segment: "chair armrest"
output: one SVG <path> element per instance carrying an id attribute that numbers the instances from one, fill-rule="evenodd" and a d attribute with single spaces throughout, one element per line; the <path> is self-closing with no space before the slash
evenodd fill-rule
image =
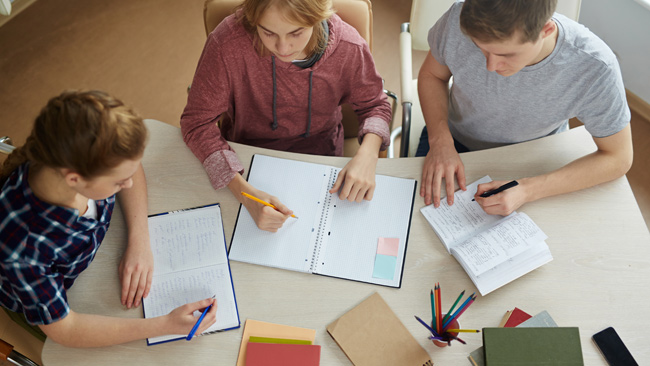
<path id="1" fill-rule="evenodd" d="M 411 85 L 413 77 L 412 68 L 412 39 L 409 30 L 409 23 L 402 23 L 399 41 L 400 63 L 400 75 L 401 97 L 402 103 L 407 102 L 413 102 L 412 88 Z"/>
<path id="2" fill-rule="evenodd" d="M 389 130 L 393 130 L 394 121 L 398 103 L 398 99 L 397 95 L 393 92 L 387 89 L 383 89 L 384 94 L 386 94 L 388 98 L 392 99 L 391 106 L 391 119 L 389 123 Z"/>

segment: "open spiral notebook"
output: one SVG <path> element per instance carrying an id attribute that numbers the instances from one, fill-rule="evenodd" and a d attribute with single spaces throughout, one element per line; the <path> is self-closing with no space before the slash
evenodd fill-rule
<path id="1" fill-rule="evenodd" d="M 229 251 L 229 259 L 237 261 L 394 287 L 400 287 L 416 187 L 416 180 L 376 175 L 376 187 L 372 201 L 357 203 L 339 199 L 338 193 L 329 193 L 341 168 L 260 155 L 254 155 L 249 171 L 248 182 L 258 189 L 278 197 L 286 206 L 293 210 L 298 219 L 289 218 L 277 233 L 266 232 L 259 229 L 246 209 L 241 206 Z M 385 255 L 380 251 L 383 242 L 394 243 L 394 252 Z"/>

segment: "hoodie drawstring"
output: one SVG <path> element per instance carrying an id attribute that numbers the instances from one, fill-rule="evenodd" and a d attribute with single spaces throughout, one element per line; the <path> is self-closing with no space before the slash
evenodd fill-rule
<path id="1" fill-rule="evenodd" d="M 312 102 L 312 87 L 313 71 L 310 71 L 309 77 L 309 81 L 308 102 L 308 122 L 306 132 L 301 136 L 305 137 L 309 137 L 310 133 L 311 122 L 311 118 L 312 110 L 311 112 Z"/>
<path id="2" fill-rule="evenodd" d="M 272 55 L 272 69 L 273 91 L 273 105 L 272 111 L 273 121 L 270 125 L 272 130 L 276 130 L 278 126 L 277 117 L 276 107 L 277 101 L 277 90 L 276 73 L 275 56 Z M 313 76 L 313 70 L 311 70 L 309 76 L 308 104 L 308 118 L 306 132 L 300 136 L 305 138 L 310 136 L 311 121 L 312 109 L 312 98 Z"/>
<path id="3" fill-rule="evenodd" d="M 272 111 L 273 117 L 273 121 L 271 125 L 271 130 L 276 130 L 278 126 L 277 120 L 276 109 L 276 102 L 277 94 L 276 79 L 275 58 L 272 54 L 271 59 L 272 57 L 272 69 L 273 91 L 273 107 Z"/>

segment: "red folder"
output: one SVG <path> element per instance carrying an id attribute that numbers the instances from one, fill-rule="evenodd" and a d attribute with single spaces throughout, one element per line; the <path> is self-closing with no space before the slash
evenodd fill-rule
<path id="1" fill-rule="evenodd" d="M 509 317 L 504 326 L 505 327 L 515 327 L 525 321 L 532 317 L 532 316 L 520 309 L 516 307 L 512 310 L 512 311 Z"/>
<path id="2" fill-rule="evenodd" d="M 249 342 L 246 351 L 246 366 L 319 366 L 320 362 L 320 345 L 279 344 L 265 343 L 253 343 Z"/>

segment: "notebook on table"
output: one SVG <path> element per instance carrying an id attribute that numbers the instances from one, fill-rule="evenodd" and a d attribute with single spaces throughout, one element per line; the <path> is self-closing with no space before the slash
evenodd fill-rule
<path id="1" fill-rule="evenodd" d="M 327 326 L 328 332 L 355 366 L 432 366 L 433 364 L 429 355 L 408 330 L 378 293 L 374 293 L 332 323 Z"/>
<path id="2" fill-rule="evenodd" d="M 219 203 L 207 206 L 152 215 L 148 219 L 150 241 L 154 259 L 154 273 L 149 296 L 143 299 L 143 310 L 145 318 L 152 318 L 168 314 L 179 306 L 216 296 L 217 302 L 217 321 L 202 334 L 207 334 L 240 327 L 240 322 L 226 249 L 226 245 Z M 147 339 L 148 346 L 175 340 L 185 339 L 186 334 L 155 337 Z"/>
<path id="3" fill-rule="evenodd" d="M 507 217 L 487 214 L 476 201 L 472 201 L 479 184 L 492 181 L 488 175 L 467 186 L 467 190 L 455 192 L 454 204 L 450 206 L 443 199 L 439 208 L 435 208 L 431 205 L 421 208 L 422 213 L 448 251 L 456 258 L 482 295 L 486 295 L 495 290 L 552 260 L 552 256 L 545 240 L 548 236 L 524 213 L 514 212 Z"/>
<path id="4" fill-rule="evenodd" d="M 358 203 L 339 199 L 338 193 L 329 193 L 341 169 L 330 166 L 259 155 L 254 155 L 247 181 L 257 188 L 279 198 L 299 219 L 289 218 L 278 232 L 272 233 L 260 230 L 246 209 L 241 205 L 229 251 L 229 258 L 237 261 L 394 287 L 400 287 L 416 188 L 416 180 L 376 175 L 376 187 L 372 200 Z"/>
<path id="5" fill-rule="evenodd" d="M 545 365 L 580 366 L 584 365 L 578 327 L 519 327 L 510 328 L 483 328 L 483 342 L 485 366 Z"/>

